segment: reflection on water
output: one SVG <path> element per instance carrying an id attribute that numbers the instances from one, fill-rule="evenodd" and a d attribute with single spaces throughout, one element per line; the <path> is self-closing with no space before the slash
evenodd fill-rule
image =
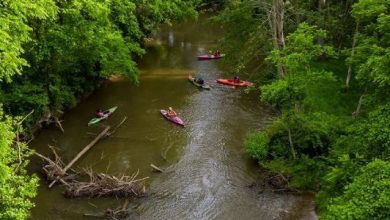
<path id="1" fill-rule="evenodd" d="M 214 80 L 223 75 L 223 67 L 219 61 L 197 61 L 195 56 L 215 47 L 220 31 L 203 23 L 205 19 L 201 17 L 198 22 L 191 21 L 171 28 L 164 28 L 156 39 L 139 65 L 141 71 L 140 84 L 137 88 L 127 81 L 117 81 L 106 84 L 85 101 L 64 116 L 65 135 L 55 130 L 45 130 L 32 145 L 39 152 L 48 154 L 47 144 L 56 146 L 67 162 L 76 154 L 93 138 L 89 133 L 98 133 L 106 125 L 116 125 L 125 116 L 129 117 L 126 123 L 116 132 L 114 136 L 99 143 L 76 164 L 77 169 L 89 167 L 98 172 L 107 172 L 111 174 L 131 173 L 140 170 L 141 176 L 150 176 L 150 195 L 132 204 L 132 218 L 147 219 L 316 219 L 311 196 L 284 195 L 266 192 L 262 193 L 249 187 L 258 176 L 256 165 L 244 152 L 243 141 L 248 132 L 261 129 L 269 123 L 269 110 L 259 105 L 256 94 L 246 94 L 242 91 L 215 84 Z M 33 211 L 33 219 L 85 219 L 84 213 L 98 213 L 108 207 L 117 207 L 121 202 L 111 199 L 87 199 L 67 200 L 62 197 L 60 186 L 51 191 L 43 183 L 36 198 L 37 206 Z M 95 127 L 87 127 L 86 124 L 96 108 L 107 108 L 115 105 L 120 107 L 110 119 Z M 160 116 L 159 109 L 172 106 L 180 115 L 188 126 L 184 128 L 174 126 Z M 200 91 L 187 81 L 187 72 L 198 72 L 214 87 L 211 91 Z M 167 170 L 161 174 L 151 173 L 151 162 Z M 34 161 L 32 169 L 39 170 L 39 161 Z"/>

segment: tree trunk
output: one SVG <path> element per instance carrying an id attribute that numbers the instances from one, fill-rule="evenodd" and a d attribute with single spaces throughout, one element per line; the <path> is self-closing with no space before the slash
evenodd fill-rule
<path id="1" fill-rule="evenodd" d="M 288 128 L 288 135 L 290 146 L 291 152 L 294 160 L 295 158 L 296 160 L 296 154 L 292 139 L 291 130 L 292 129 Z"/>
<path id="2" fill-rule="evenodd" d="M 325 25 L 326 15 L 324 13 L 324 9 L 326 6 L 326 0 L 319 0 L 318 3 L 318 10 L 320 15 L 319 26 L 320 27 L 324 29 L 326 29 Z M 318 39 L 318 43 L 322 46 L 323 46 L 325 41 L 324 38 L 321 37 Z"/>
<path id="3" fill-rule="evenodd" d="M 269 16 L 269 24 L 272 31 L 272 35 L 274 47 L 275 51 L 276 50 L 282 51 L 285 47 L 284 26 L 285 4 L 283 0 L 273 0 L 272 8 L 271 8 Z M 285 68 L 282 64 L 278 64 L 278 71 L 279 75 L 283 78 L 285 76 L 286 72 Z"/>
<path id="4" fill-rule="evenodd" d="M 277 11 L 276 16 L 277 14 L 277 19 L 278 35 L 278 40 L 282 50 L 283 49 L 285 48 L 284 26 L 284 21 L 285 9 L 285 5 L 283 0 L 276 0 L 277 4 Z"/>
<path id="5" fill-rule="evenodd" d="M 75 163 L 90 149 L 100 140 L 109 132 L 110 128 L 110 126 L 108 126 L 91 142 L 86 146 L 83 149 L 83 150 L 78 153 L 75 158 L 71 159 L 73 160 L 60 171 L 62 171 L 61 176 L 59 176 L 49 184 L 49 188 L 51 188 L 56 182 L 62 178 L 62 176 L 66 174 L 67 170 L 71 168 L 74 164 Z"/>
<path id="6" fill-rule="evenodd" d="M 356 25 L 356 27 L 353 39 L 351 54 L 351 62 L 354 57 L 355 52 L 355 48 L 357 39 L 357 35 L 359 34 L 359 22 L 357 22 Z M 352 76 L 352 64 L 349 64 L 347 75 L 346 82 L 346 88 L 348 89 L 350 85 L 350 81 Z"/>
<path id="7" fill-rule="evenodd" d="M 352 117 L 355 118 L 357 118 L 360 114 L 361 108 L 363 101 L 363 99 L 367 92 L 367 88 L 366 87 L 364 93 L 360 96 L 358 104 L 356 110 L 352 113 Z"/>
<path id="8" fill-rule="evenodd" d="M 344 9 L 342 15 L 341 21 L 341 25 L 342 29 L 338 31 L 335 43 L 336 46 L 337 44 L 338 52 L 339 53 L 340 53 L 342 46 L 343 35 L 344 37 L 343 29 L 344 31 L 347 27 L 347 22 L 351 12 L 352 6 L 354 2 L 354 0 L 346 0 Z"/>

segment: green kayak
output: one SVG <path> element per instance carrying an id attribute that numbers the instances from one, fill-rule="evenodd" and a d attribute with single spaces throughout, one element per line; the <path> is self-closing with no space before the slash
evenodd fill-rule
<path id="1" fill-rule="evenodd" d="M 109 109 L 104 112 L 104 116 L 103 117 L 97 118 L 96 117 L 92 119 L 88 122 L 88 126 L 90 126 L 98 123 L 103 120 L 107 119 L 110 115 L 114 113 L 118 107 L 116 106 L 114 107 L 113 107 Z"/>

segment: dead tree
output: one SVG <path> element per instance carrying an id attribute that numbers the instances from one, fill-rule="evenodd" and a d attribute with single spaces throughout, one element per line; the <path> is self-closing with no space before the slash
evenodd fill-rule
<path id="1" fill-rule="evenodd" d="M 364 96 L 366 96 L 367 90 L 367 88 L 365 88 L 364 93 L 360 96 L 356 110 L 352 113 L 352 117 L 355 118 L 357 118 L 360 114 L 362 105 L 364 100 Z"/>
<path id="2" fill-rule="evenodd" d="M 61 181 L 63 184 L 67 185 L 63 179 L 67 177 L 67 172 L 85 153 L 90 149 L 109 132 L 110 127 L 108 126 L 91 142 L 85 147 L 83 149 L 80 153 L 65 166 L 64 164 L 58 155 L 55 151 L 53 147 L 52 150 L 55 156 L 55 159 L 53 160 L 38 153 L 34 154 L 38 156 L 47 162 L 48 164 L 43 167 L 43 171 L 44 171 L 47 177 L 47 180 L 52 182 L 48 185 L 50 189 L 57 181 Z"/>
<path id="3" fill-rule="evenodd" d="M 355 54 L 355 49 L 357 41 L 357 37 L 359 33 L 359 22 L 357 22 L 355 29 L 351 51 L 351 55 L 350 60 L 351 58 L 350 62 L 352 62 Z M 350 85 L 350 81 L 352 76 L 352 64 L 350 63 L 348 67 L 348 69 L 346 81 L 346 88 L 348 89 Z"/>
<path id="4" fill-rule="evenodd" d="M 18 152 L 18 162 L 19 160 L 17 167 L 15 169 L 16 172 L 18 172 L 20 167 L 22 164 L 23 163 L 21 149 L 20 143 L 20 139 L 21 133 L 20 135 L 22 124 L 28 117 L 34 113 L 34 110 L 33 110 L 29 113 L 19 121 L 16 125 L 15 144 L 17 148 Z"/>
<path id="5" fill-rule="evenodd" d="M 285 12 L 285 5 L 284 0 L 273 0 L 272 5 L 269 11 L 268 15 L 269 25 L 272 31 L 272 36 L 274 47 L 275 50 L 279 50 L 280 51 L 284 50 L 285 46 L 284 26 Z M 286 68 L 281 64 L 278 65 L 278 69 L 279 75 L 283 78 L 286 74 Z"/>

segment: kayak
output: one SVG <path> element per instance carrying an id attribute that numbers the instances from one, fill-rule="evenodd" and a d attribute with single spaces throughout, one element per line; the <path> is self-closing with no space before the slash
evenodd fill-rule
<path id="1" fill-rule="evenodd" d="M 219 59 L 225 56 L 225 54 L 221 54 L 220 56 L 211 55 L 207 54 L 203 55 L 201 55 L 197 56 L 198 60 L 206 60 Z"/>
<path id="2" fill-rule="evenodd" d="M 200 88 L 206 89 L 209 90 L 212 88 L 210 86 L 204 83 L 205 84 L 200 84 L 196 82 L 195 83 L 195 79 L 190 73 L 188 76 L 188 80 L 197 87 Z"/>
<path id="3" fill-rule="evenodd" d="M 230 79 L 217 79 L 217 82 L 221 84 L 233 86 L 240 87 L 245 87 L 253 85 L 253 83 L 246 81 L 240 81 L 239 83 L 235 83 L 234 80 Z"/>
<path id="4" fill-rule="evenodd" d="M 115 112 L 118 107 L 116 106 L 114 107 L 113 107 L 105 111 L 105 113 L 103 117 L 97 118 L 96 117 L 92 119 L 88 122 L 88 126 L 96 124 L 103 120 L 107 119 L 107 118 Z"/>
<path id="5" fill-rule="evenodd" d="M 165 110 L 160 110 L 161 114 L 168 120 L 173 123 L 177 125 L 183 126 L 184 128 L 184 123 L 178 116 L 172 117 L 167 116 L 167 111 Z"/>

